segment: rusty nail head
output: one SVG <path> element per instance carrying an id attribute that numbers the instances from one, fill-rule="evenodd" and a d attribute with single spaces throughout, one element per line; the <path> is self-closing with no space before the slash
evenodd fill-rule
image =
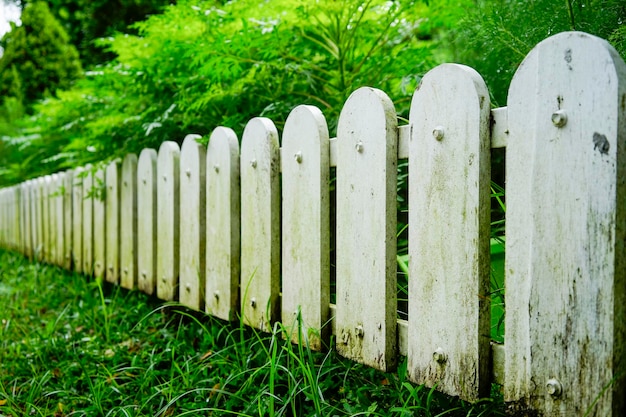
<path id="1" fill-rule="evenodd" d="M 567 115 L 565 111 L 561 109 L 554 112 L 551 117 L 552 122 L 555 126 L 560 128 L 565 126 L 567 122 Z"/>
<path id="2" fill-rule="evenodd" d="M 256 159 L 252 159 L 250 162 L 250 164 L 252 168 L 256 168 L 257 164 L 257 163 Z"/>
<path id="3" fill-rule="evenodd" d="M 344 344 L 348 344 L 349 337 L 349 333 L 344 331 L 342 339 L 343 343 Z"/>
<path id="4" fill-rule="evenodd" d="M 147 274 L 147 273 L 146 271 L 142 271 L 141 274 L 143 278 L 146 278 Z"/>
<path id="5" fill-rule="evenodd" d="M 164 275 L 161 279 L 163 283 L 166 283 L 167 280 L 165 276 Z"/>
<path id="6" fill-rule="evenodd" d="M 562 392 L 562 386 L 560 382 L 556 379 L 549 379 L 546 384 L 546 389 L 549 395 L 556 397 L 560 396 Z"/>
<path id="7" fill-rule="evenodd" d="M 447 362 L 447 356 L 441 347 L 438 347 L 433 353 L 433 358 L 437 363 L 442 364 L 446 362 Z"/>
<path id="8" fill-rule="evenodd" d="M 219 300 L 219 291 L 215 290 L 217 291 L 214 291 L 214 298 L 217 300 Z"/>
<path id="9" fill-rule="evenodd" d="M 302 154 L 299 150 L 298 152 L 296 152 L 294 156 L 295 160 L 297 163 L 301 163 L 302 161 Z"/>
<path id="10" fill-rule="evenodd" d="M 219 173 L 219 168 L 220 170 L 219 164 L 215 164 L 214 167 L 214 171 L 217 173 Z"/>
<path id="11" fill-rule="evenodd" d="M 252 308 L 256 308 L 256 299 L 254 298 L 252 298 L 250 302 L 250 304 Z"/>
<path id="12" fill-rule="evenodd" d="M 123 271 L 124 274 L 128 274 L 128 268 L 124 268 Z"/>
<path id="13" fill-rule="evenodd" d="M 361 325 L 359 325 L 355 327 L 355 334 L 359 337 L 363 337 L 364 333 L 363 326 Z"/>
<path id="14" fill-rule="evenodd" d="M 186 283 L 185 287 L 187 292 L 190 292 L 191 288 L 190 284 L 188 283 Z"/>
<path id="15" fill-rule="evenodd" d="M 433 136 L 436 140 L 441 141 L 444 137 L 444 128 L 441 126 L 436 126 L 433 130 L 432 135 L 433 133 Z"/>
<path id="16" fill-rule="evenodd" d="M 191 175 L 191 171 L 190 169 L 186 169 L 185 174 L 186 172 L 187 177 L 190 177 Z"/>

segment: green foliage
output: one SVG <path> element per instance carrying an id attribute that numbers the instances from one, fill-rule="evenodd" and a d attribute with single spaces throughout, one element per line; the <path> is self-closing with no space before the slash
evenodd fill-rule
<path id="1" fill-rule="evenodd" d="M 112 63 L 95 68 L 73 88 L 43 102 L 38 106 L 34 117 L 25 122 L 22 136 L 39 135 L 36 139 L 28 141 L 28 145 L 39 153 L 38 166 L 48 171 L 120 155 L 147 147 L 158 147 L 163 140 L 180 140 L 189 132 L 207 135 L 218 125 L 228 126 L 241 133 L 246 122 L 254 116 L 269 116 L 281 127 L 291 109 L 300 104 L 313 104 L 321 107 L 333 128 L 343 102 L 353 90 L 363 85 L 381 88 L 394 99 L 400 112 L 406 114 L 411 94 L 421 75 L 434 65 L 429 44 L 419 39 L 419 16 L 427 11 L 425 6 L 412 0 L 395 1 L 322 0 L 314 6 L 303 0 L 279 0 L 261 3 L 251 0 L 237 0 L 218 7 L 213 1 L 186 0 L 137 25 L 140 36 L 120 35 L 103 42 L 118 56 Z"/>
<path id="2" fill-rule="evenodd" d="M 152 14 L 159 13 L 166 5 L 170 4 L 170 0 L 45 0 L 52 12 L 68 33 L 70 42 L 78 49 L 82 62 L 85 67 L 103 63 L 112 59 L 113 55 L 108 53 L 96 44 L 97 39 L 112 36 L 117 32 L 128 32 L 130 24 L 143 20 Z M 28 5 L 34 1 L 28 0 L 19 0 L 20 5 Z"/>
<path id="3" fill-rule="evenodd" d="M 58 89 L 65 89 L 70 87 L 73 80 L 80 76 L 82 72 L 76 49 L 69 44 L 68 37 L 63 29 L 50 12 L 46 2 L 34 2 L 24 9 L 21 19 L 23 25 L 15 27 L 2 38 L 0 44 L 4 49 L 4 53 L 0 61 L 0 96 L 5 97 L 12 97 L 23 101 L 27 105 L 49 94 L 53 94 Z"/>
<path id="4" fill-rule="evenodd" d="M 583 31 L 611 41 L 622 57 L 626 57 L 626 32 L 623 27 L 626 22 L 626 3 L 622 0 L 531 0 L 481 0 L 461 5 L 465 17 L 450 25 L 451 31 L 442 37 L 444 47 L 451 45 L 455 61 L 465 63 L 475 68 L 485 79 L 492 95 L 492 103 L 498 106 L 505 106 L 508 87 L 515 71 L 523 59 L 537 43 L 552 35 L 565 31 Z M 449 7 L 453 2 L 449 0 L 432 0 L 442 7 Z"/>
<path id="5" fill-rule="evenodd" d="M 406 380 L 406 361 L 402 362 L 397 373 L 383 373 L 342 358 L 333 352 L 315 353 L 285 340 L 286 329 L 277 325 L 271 334 L 263 334 L 209 317 L 173 304 L 164 305 L 140 292 L 131 292 L 52 267 L 29 262 L 19 255 L 0 250 L 0 364 L 0 414 L 4 416 L 67 416 L 71 415 L 168 416 L 178 415 L 249 416 L 346 416 L 351 415 L 386 416 L 434 416 L 503 415 L 502 399 L 497 393 L 473 406 L 422 386 L 415 386 Z"/>

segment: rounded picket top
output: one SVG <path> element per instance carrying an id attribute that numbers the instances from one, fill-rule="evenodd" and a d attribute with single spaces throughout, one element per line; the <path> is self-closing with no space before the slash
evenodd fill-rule
<path id="1" fill-rule="evenodd" d="M 337 351 L 343 356 L 375 368 L 387 371 L 395 368 L 397 351 L 396 322 L 397 295 L 396 291 L 397 157 L 397 141 L 398 133 L 396 113 L 392 102 L 384 92 L 364 86 L 352 93 L 343 107 L 339 119 L 337 133 L 337 207 L 336 211 L 337 285 L 336 331 L 338 340 Z"/>
<path id="2" fill-rule="evenodd" d="M 489 333 L 490 319 L 489 289 L 490 189 L 490 146 L 489 125 L 490 115 L 489 94 L 485 83 L 476 71 L 463 65 L 443 64 L 428 72 L 422 80 L 413 97 L 410 114 L 412 133 L 409 149 L 409 222 L 411 226 L 409 238 L 410 273 L 409 288 L 409 317 L 407 374 L 413 382 L 433 387 L 448 394 L 472 401 L 488 394 L 490 387 L 490 342 L 484 335 Z M 446 362 L 433 361 L 433 353 L 439 348 L 445 351 Z M 452 305 L 456 313 L 452 316 L 448 314 Z"/>
<path id="3" fill-rule="evenodd" d="M 542 41 L 528 55 L 518 69 L 511 83 L 508 100 L 509 139 L 507 149 L 507 197 L 506 281 L 507 293 L 517 295 L 507 298 L 506 331 L 505 399 L 521 409 L 528 407 L 549 415 L 582 415 L 593 406 L 593 416 L 623 415 L 626 410 L 625 383 L 617 378 L 620 371 L 614 359 L 624 350 L 626 326 L 621 318 L 626 315 L 626 288 L 624 284 L 625 230 L 623 173 L 626 168 L 626 155 L 623 151 L 626 136 L 626 64 L 605 40 L 580 32 L 565 32 Z M 559 386 L 558 395 L 546 387 L 549 381 L 557 379 Z M 600 395 L 602 387 L 610 387 L 607 392 Z"/>
<path id="4" fill-rule="evenodd" d="M 330 220 L 329 181 L 330 147 L 328 127 L 322 112 L 315 106 L 301 105 L 292 110 L 285 123 L 282 141 L 283 192 L 282 227 L 282 323 L 288 327 L 291 340 L 295 343 L 301 342 L 313 349 L 320 350 L 328 342 L 330 334 L 330 326 L 326 325 L 328 320 L 330 295 Z"/>
<path id="5" fill-rule="evenodd" d="M 138 159 L 135 154 L 127 154 L 122 161 L 121 176 L 120 207 L 120 265 L 121 271 L 120 284 L 123 288 L 130 289 L 134 289 L 137 284 L 137 165 Z"/>
<path id="6" fill-rule="evenodd" d="M 166 141 L 161 144 L 158 152 L 157 169 L 157 268 L 156 276 L 157 282 L 157 298 L 171 301 L 177 298 L 178 294 L 179 254 L 179 191 L 180 169 L 180 149 L 178 143 L 171 141 Z"/>
<path id="7" fill-rule="evenodd" d="M 153 149 L 147 148 L 142 150 L 139 156 L 137 168 L 137 178 L 138 182 L 137 199 L 138 222 L 137 227 L 138 236 L 137 247 L 138 279 L 138 288 L 142 291 L 148 294 L 153 294 L 155 290 L 156 250 L 157 227 L 156 218 L 156 185 L 157 163 L 157 152 Z"/>
<path id="8" fill-rule="evenodd" d="M 180 278 L 179 299 L 182 304 L 196 310 L 204 310 L 205 270 L 205 199 L 206 187 L 205 183 L 206 173 L 206 147 L 197 142 L 200 135 L 186 135 L 181 148 L 180 161 L 180 237 Z"/>
<path id="9" fill-rule="evenodd" d="M 244 323 L 264 331 L 271 331 L 273 322 L 277 320 L 279 315 L 280 255 L 280 210 L 279 167 L 280 154 L 278 132 L 272 121 L 266 118 L 257 117 L 249 121 L 244 130 L 241 147 L 240 165 L 241 185 L 241 307 Z"/>
<path id="10" fill-rule="evenodd" d="M 225 320 L 234 320 L 239 309 L 240 245 L 240 186 L 239 143 L 234 130 L 224 127 L 217 127 L 211 134 L 207 150 L 206 207 L 207 240 L 206 257 L 206 312 Z"/>

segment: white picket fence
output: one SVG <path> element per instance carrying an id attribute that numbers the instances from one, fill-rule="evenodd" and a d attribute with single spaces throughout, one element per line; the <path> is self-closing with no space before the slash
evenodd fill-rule
<path id="1" fill-rule="evenodd" d="M 208 149 L 198 144 L 194 135 L 186 137 L 180 150 L 176 142 L 164 142 L 158 151 L 148 149 L 94 172 L 88 166 L 36 179 L 0 191 L 0 244 L 36 259 L 104 278 L 126 288 L 135 288 L 230 321 L 241 313 L 247 325 L 269 332 L 275 321 L 296 327 L 293 342 L 300 336 L 314 349 L 321 349 L 334 333 L 338 353 L 375 368 L 392 371 L 401 356 L 407 357 L 409 379 L 470 401 L 489 394 L 491 382 L 501 383 L 511 413 L 557 416 L 620 416 L 626 413 L 626 64 L 605 41 L 577 31 L 554 36 L 537 45 L 519 68 L 510 87 L 507 107 L 492 110 L 483 78 L 466 66 L 444 64 L 427 73 L 413 97 L 409 124 L 399 127 L 393 104 L 383 91 L 361 87 L 349 97 L 339 117 L 337 139 L 330 139 L 324 115 L 315 107 L 299 106 L 288 116 L 279 148 L 279 134 L 271 120 L 256 117 L 247 124 L 240 144 L 233 130 L 219 126 L 211 135 Z M 490 148 L 506 146 L 506 342 L 504 347 L 490 344 Z M 396 181 L 398 159 L 409 159 L 409 320 L 396 319 Z M 336 210 L 336 305 L 330 305 L 330 210 Z M 329 167 L 336 167 L 336 207 L 330 207 Z M 103 198 L 87 194 L 102 184 L 106 191 Z"/>

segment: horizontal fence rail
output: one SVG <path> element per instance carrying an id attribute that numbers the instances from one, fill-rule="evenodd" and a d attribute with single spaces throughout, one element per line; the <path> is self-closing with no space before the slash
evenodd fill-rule
<path id="1" fill-rule="evenodd" d="M 174 141 L 94 168 L 85 166 L 0 189 L 0 245 L 38 260 L 181 303 L 227 321 L 241 316 L 245 324 L 268 332 L 278 320 L 291 332 L 291 341 L 320 350 L 333 346 L 343 357 L 390 372 L 405 355 L 409 379 L 471 402 L 488 395 L 492 382 L 501 383 L 510 414 L 620 416 L 626 414 L 626 152 L 626 64 L 604 40 L 579 32 L 566 32 L 539 43 L 524 60 L 511 83 L 507 107 L 490 110 L 489 93 L 480 75 L 464 65 L 443 64 L 425 75 L 413 97 L 408 124 L 399 127 L 392 101 L 380 90 L 364 87 L 350 95 L 339 117 L 337 138 L 330 138 L 325 118 L 317 107 L 299 105 L 289 115 L 281 138 L 272 120 L 257 117 L 248 122 L 240 141 L 231 129 L 218 126 L 211 135 L 208 147 L 198 144 L 198 135 L 187 135 L 180 148 Z M 506 344 L 494 344 L 490 337 L 490 149 L 506 147 Z M 396 318 L 397 170 L 399 160 L 409 161 L 409 320 Z M 335 302 L 331 304 L 331 269 L 336 273 Z M 335 190 L 331 193 L 331 168 L 336 168 Z M 333 235 L 336 260 L 331 261 Z"/>

